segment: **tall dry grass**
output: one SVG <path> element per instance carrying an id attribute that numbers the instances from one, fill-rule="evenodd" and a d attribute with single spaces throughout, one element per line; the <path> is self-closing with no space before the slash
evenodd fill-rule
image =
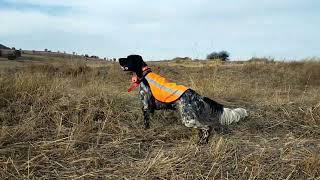
<path id="1" fill-rule="evenodd" d="M 320 66 L 320 62 L 266 63 L 252 63 L 236 64 L 203 62 L 171 63 L 150 63 L 151 67 L 157 72 L 175 81 L 189 86 L 200 93 L 231 107 L 244 107 L 249 110 L 250 118 L 229 127 L 227 132 L 213 135 L 208 145 L 196 146 L 197 132 L 182 125 L 177 114 L 169 111 L 157 112 L 152 119 L 151 130 L 143 130 L 141 110 L 137 92 L 127 94 L 126 90 L 129 85 L 130 75 L 121 72 L 118 64 L 76 61 L 69 63 L 61 61 L 37 63 L 16 62 L 0 68 L 0 179 L 7 179 L 163 179 L 320 179 L 320 173 L 320 132 L 319 128 L 320 122 Z"/>

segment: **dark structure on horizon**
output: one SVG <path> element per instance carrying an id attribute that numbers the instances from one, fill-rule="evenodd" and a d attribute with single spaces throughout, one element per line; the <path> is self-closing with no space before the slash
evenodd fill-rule
<path id="1" fill-rule="evenodd" d="M 0 45 L 0 57 L 8 58 L 10 60 L 14 60 L 18 58 L 19 57 L 21 57 L 21 52 L 20 50 L 16 50 L 13 46 L 13 48 L 9 48 L 1 44 Z"/>

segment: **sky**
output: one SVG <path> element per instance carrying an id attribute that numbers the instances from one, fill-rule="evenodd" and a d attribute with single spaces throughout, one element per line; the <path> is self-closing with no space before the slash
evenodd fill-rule
<path id="1" fill-rule="evenodd" d="M 222 1 L 212 0 L 163 0 L 159 1 L 147 0 L 0 0 L 0 43 L 7 46 L 31 50 L 42 50 L 46 48 L 53 51 L 75 52 L 81 54 L 97 55 L 101 57 L 115 58 L 124 57 L 130 54 L 139 54 L 148 60 L 171 59 L 177 57 L 187 57 L 203 59 L 208 54 L 214 51 L 218 52 L 224 50 L 229 52 L 232 60 L 242 60 L 254 57 L 269 57 L 281 60 L 299 59 L 320 56 L 320 0 L 226 0 Z"/>

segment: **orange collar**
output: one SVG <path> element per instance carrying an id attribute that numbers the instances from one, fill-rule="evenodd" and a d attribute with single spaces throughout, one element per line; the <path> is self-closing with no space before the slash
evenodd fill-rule
<path id="1" fill-rule="evenodd" d="M 150 70 L 152 70 L 147 66 L 146 66 L 142 68 L 142 72 L 144 72 Z"/>

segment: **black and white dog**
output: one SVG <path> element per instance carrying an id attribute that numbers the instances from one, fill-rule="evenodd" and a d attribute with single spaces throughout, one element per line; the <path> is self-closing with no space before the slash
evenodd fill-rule
<path id="1" fill-rule="evenodd" d="M 145 77 L 150 71 L 146 64 L 143 60 L 141 56 L 137 55 L 130 55 L 126 58 L 120 58 L 119 62 L 121 66 L 124 71 L 128 71 L 136 73 L 139 83 L 139 89 L 140 96 L 143 106 L 142 110 L 144 115 L 144 124 L 145 128 L 149 128 L 150 113 L 152 113 L 156 110 L 165 109 L 179 110 L 181 116 L 183 124 L 188 127 L 197 128 L 200 130 L 200 138 L 199 143 L 203 144 L 207 143 L 213 128 L 218 127 L 222 125 L 228 125 L 234 122 L 237 122 L 244 117 L 248 116 L 246 110 L 242 108 L 238 108 L 234 109 L 224 108 L 224 106 L 206 97 L 200 95 L 191 89 L 187 89 L 177 100 L 171 103 L 165 103 L 161 102 L 154 98 L 151 91 L 149 84 Z"/>

